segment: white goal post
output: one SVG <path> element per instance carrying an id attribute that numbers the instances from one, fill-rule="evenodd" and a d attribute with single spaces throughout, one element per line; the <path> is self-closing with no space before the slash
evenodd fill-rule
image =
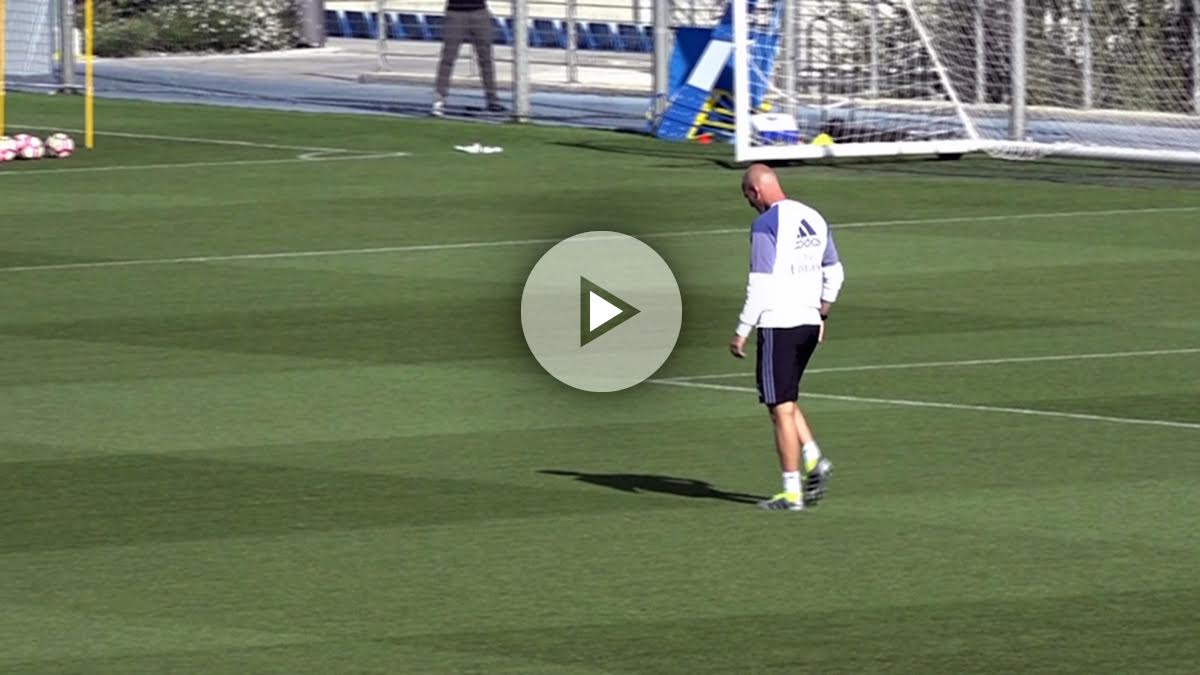
<path id="1" fill-rule="evenodd" d="M 1200 164 L 1200 0 L 1151 0 L 1134 4 L 1120 0 L 732 0 L 736 161 L 741 162 L 919 155 L 954 156 L 978 152 L 1009 159 L 1032 159 L 1049 156 Z"/>

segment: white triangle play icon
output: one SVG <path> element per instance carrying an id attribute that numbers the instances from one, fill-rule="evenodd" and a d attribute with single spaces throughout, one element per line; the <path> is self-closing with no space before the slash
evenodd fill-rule
<path id="1" fill-rule="evenodd" d="M 580 346 L 585 345 L 638 314 L 639 310 L 628 302 L 585 278 L 580 277 Z"/>
<path id="2" fill-rule="evenodd" d="M 589 333 L 595 330 L 622 313 L 622 309 L 606 300 L 595 292 L 589 292 L 589 310 L 588 314 L 589 324 Z"/>

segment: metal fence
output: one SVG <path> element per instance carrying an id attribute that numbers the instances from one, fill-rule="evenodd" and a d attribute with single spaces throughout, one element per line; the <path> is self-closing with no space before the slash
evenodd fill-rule
<path id="1" fill-rule="evenodd" d="M 494 33 L 492 49 L 499 82 L 512 88 L 518 113 L 527 106 L 522 92 L 530 90 L 565 90 L 645 96 L 649 102 L 665 96 L 672 46 L 672 29 L 679 26 L 712 26 L 726 9 L 724 0 L 504 0 L 490 2 Z M 377 41 L 378 71 L 364 75 L 364 81 L 395 79 L 421 81 L 431 78 L 441 51 L 440 30 L 444 7 L 443 0 L 372 0 L 368 2 L 330 3 L 326 6 L 367 15 L 361 34 Z M 476 59 L 469 45 L 463 48 L 455 71 L 465 78 L 478 77 Z"/>
<path id="2" fill-rule="evenodd" d="M 983 0 L 793 0 L 786 3 L 775 86 L 790 108 L 803 97 L 836 97 L 851 91 L 858 95 L 894 88 L 898 75 L 917 97 L 942 88 L 930 63 L 896 63 L 897 53 L 918 40 L 906 15 L 915 6 L 932 21 L 931 30 L 954 54 L 950 69 L 964 102 L 1001 103 L 1012 97 L 1028 96 L 1032 106 L 1059 102 L 1074 108 L 1111 107 L 1142 81 L 1159 86 L 1174 76 L 1176 89 L 1181 78 L 1188 79 L 1190 109 L 1200 110 L 1200 0 L 1168 0 L 1161 20 L 1173 22 L 1179 35 L 1171 34 L 1188 62 L 1168 67 L 1142 58 L 1138 64 L 1112 61 L 1110 43 L 1115 39 L 1118 0 L 1048 0 L 1028 5 L 1022 0 L 992 4 Z M 681 26 L 710 26 L 728 9 L 725 0 L 506 0 L 489 3 L 496 20 L 495 55 L 508 82 L 537 89 L 594 90 L 660 97 L 665 93 L 672 30 Z M 373 0 L 372 8 L 377 26 L 380 73 L 422 69 L 432 73 L 434 65 L 412 66 L 412 58 L 437 59 L 436 30 L 428 30 L 424 48 L 412 41 L 417 20 L 436 24 L 443 12 L 442 0 Z M 1004 74 L 1028 53 L 1031 81 L 1018 92 L 1010 87 Z M 1011 35 L 1006 15 L 1016 10 L 1029 15 L 1030 35 Z M 466 77 L 478 76 L 473 56 L 468 52 L 458 66 Z M 525 29 L 519 46 L 515 35 L 518 24 Z"/>
<path id="3" fill-rule="evenodd" d="M 653 18 L 646 19 L 641 8 L 625 5 L 619 13 L 613 3 L 602 0 L 568 0 L 559 2 L 517 3 L 491 3 L 494 30 L 493 49 L 498 62 L 512 63 L 517 39 L 515 34 L 519 26 L 525 26 L 530 65 L 537 67 L 537 80 L 547 83 L 578 85 L 591 83 L 606 88 L 649 91 L 651 67 L 654 51 Z M 379 67 L 381 71 L 402 69 L 408 59 L 437 58 L 440 52 L 440 35 L 441 12 L 417 13 L 410 0 L 378 0 L 373 11 L 373 26 L 384 26 L 385 30 L 371 29 L 378 42 Z M 623 76 L 611 73 L 596 73 L 597 69 L 630 72 Z M 524 20 L 518 20 L 516 13 L 523 6 L 527 9 Z M 467 58 L 469 73 L 474 74 L 474 59 Z"/>

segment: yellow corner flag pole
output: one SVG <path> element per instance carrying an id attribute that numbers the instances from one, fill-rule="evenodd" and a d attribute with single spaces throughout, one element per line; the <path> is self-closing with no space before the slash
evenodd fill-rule
<path id="1" fill-rule="evenodd" d="M 85 147 L 90 150 L 94 147 L 94 84 L 93 61 L 93 48 L 94 0 L 85 0 L 85 18 L 84 22 L 85 40 Z"/>
<path id="2" fill-rule="evenodd" d="M 5 127 L 6 87 L 5 75 L 6 71 L 6 13 L 5 0 L 0 0 L 0 135 L 4 135 Z"/>

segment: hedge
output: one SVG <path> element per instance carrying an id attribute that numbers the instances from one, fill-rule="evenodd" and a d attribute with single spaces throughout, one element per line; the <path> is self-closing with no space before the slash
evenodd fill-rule
<path id="1" fill-rule="evenodd" d="M 296 0 L 95 0 L 95 52 L 97 56 L 121 57 L 152 53 L 197 53 L 262 51 L 293 47 L 297 42 L 298 11 Z"/>

